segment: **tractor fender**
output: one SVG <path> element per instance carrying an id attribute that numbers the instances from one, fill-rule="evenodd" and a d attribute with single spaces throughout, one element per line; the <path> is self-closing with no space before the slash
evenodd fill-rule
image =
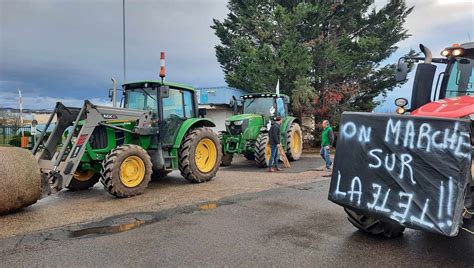
<path id="1" fill-rule="evenodd" d="M 284 118 L 283 119 L 281 127 L 281 143 L 286 151 L 286 146 L 287 142 L 286 138 L 286 134 L 291 124 L 295 122 L 301 125 L 301 120 L 295 117 L 291 116 L 288 116 Z"/>
<path id="2" fill-rule="evenodd" d="M 184 137 L 189 130 L 192 129 L 200 127 L 213 127 L 217 126 L 210 120 L 205 118 L 192 118 L 185 120 L 181 126 L 176 137 L 176 138 L 175 142 L 173 146 L 174 150 L 179 148 Z"/>
<path id="3" fill-rule="evenodd" d="M 301 127 L 301 120 L 297 118 L 292 116 L 288 116 L 288 117 L 283 118 L 283 120 L 281 128 L 282 133 L 286 133 L 286 132 L 293 122 L 295 122 L 299 124 Z"/>

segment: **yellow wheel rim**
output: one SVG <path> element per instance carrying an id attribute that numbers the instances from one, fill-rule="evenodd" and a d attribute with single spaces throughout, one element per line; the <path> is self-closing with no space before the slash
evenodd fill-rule
<path id="1" fill-rule="evenodd" d="M 207 173 L 213 170 L 216 165 L 217 161 L 217 148 L 214 142 L 211 139 L 205 138 L 200 140 L 196 147 L 195 154 L 195 163 L 200 172 Z"/>
<path id="2" fill-rule="evenodd" d="M 300 152 L 301 148 L 301 137 L 299 132 L 295 132 L 293 133 L 292 142 L 292 147 L 291 149 L 294 154 L 298 154 Z"/>
<path id="3" fill-rule="evenodd" d="M 265 158 L 267 162 L 269 161 L 271 154 L 271 148 L 269 142 L 267 142 L 265 150 Z"/>
<path id="4" fill-rule="evenodd" d="M 96 173 L 92 170 L 87 170 L 89 171 L 80 172 L 82 171 L 76 171 L 73 175 L 74 179 L 75 179 L 82 182 L 90 180 L 94 175 Z"/>
<path id="5" fill-rule="evenodd" d="M 123 184 L 127 187 L 132 188 L 138 186 L 143 180 L 145 176 L 145 165 L 142 159 L 136 156 L 128 156 L 122 163 L 120 169 L 120 179 Z"/>

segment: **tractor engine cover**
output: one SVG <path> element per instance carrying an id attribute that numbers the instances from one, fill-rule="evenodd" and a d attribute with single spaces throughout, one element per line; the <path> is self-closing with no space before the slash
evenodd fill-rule
<path id="1" fill-rule="evenodd" d="M 456 236 L 462 221 L 462 214 L 467 185 L 471 179 L 470 169 L 471 161 L 470 124 L 469 120 L 368 113 L 344 113 L 341 122 L 333 171 L 330 185 L 329 200 L 362 214 L 385 221 L 394 222 L 407 227 L 452 236 Z"/>

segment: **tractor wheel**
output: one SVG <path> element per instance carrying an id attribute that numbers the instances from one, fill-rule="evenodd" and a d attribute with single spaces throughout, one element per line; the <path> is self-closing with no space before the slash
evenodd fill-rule
<path id="1" fill-rule="evenodd" d="M 183 177 L 190 182 L 197 183 L 205 182 L 211 180 L 216 174 L 222 159 L 221 143 L 217 135 L 210 128 L 198 128 L 190 131 L 184 138 L 180 146 L 178 155 L 179 159 L 179 169 Z"/>
<path id="2" fill-rule="evenodd" d="M 258 137 L 257 138 L 255 145 L 255 149 L 254 158 L 256 163 L 258 167 L 262 168 L 267 167 L 268 159 L 269 161 L 271 151 L 269 143 L 268 133 L 260 133 Z"/>
<path id="3" fill-rule="evenodd" d="M 78 171 L 76 171 L 73 176 L 70 183 L 66 188 L 67 188 L 72 191 L 77 191 L 84 190 L 88 189 L 92 187 L 98 182 L 100 178 L 100 174 L 96 174 L 93 170 L 89 170 L 84 172 Z"/>
<path id="4" fill-rule="evenodd" d="M 252 151 L 251 153 L 244 153 L 244 157 L 248 160 L 252 161 L 255 160 L 255 155 Z"/>
<path id="5" fill-rule="evenodd" d="M 233 154 L 223 154 L 221 164 L 221 166 L 230 166 L 233 159 Z"/>
<path id="6" fill-rule="evenodd" d="M 387 222 L 376 219 L 375 218 L 363 215 L 346 208 L 344 208 L 348 216 L 349 222 L 357 228 L 367 233 L 374 235 L 381 235 L 387 238 L 394 238 L 402 235 L 405 229 L 405 227 L 395 223 Z"/>
<path id="7" fill-rule="evenodd" d="M 302 132 L 300 125 L 294 121 L 289 128 L 286 133 L 286 147 L 287 149 L 286 154 L 289 160 L 294 161 L 299 160 L 302 154 L 303 145 Z"/>
<path id="8" fill-rule="evenodd" d="M 141 147 L 137 145 L 127 144 L 119 146 L 110 152 L 103 161 L 101 182 L 109 193 L 117 197 L 128 197 L 143 194 L 151 179 L 152 171 L 152 163 L 149 154 Z"/>
<path id="9" fill-rule="evenodd" d="M 173 171 L 169 170 L 165 170 L 161 169 L 163 170 L 153 170 L 152 177 L 151 176 L 151 181 L 157 181 L 162 178 L 166 177 L 166 176 Z"/>

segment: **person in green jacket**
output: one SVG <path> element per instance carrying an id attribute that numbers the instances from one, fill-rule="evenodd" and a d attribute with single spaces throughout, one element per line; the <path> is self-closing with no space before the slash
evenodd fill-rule
<path id="1" fill-rule="evenodd" d="M 324 120 L 322 123 L 323 130 L 321 140 L 321 147 L 320 154 L 321 156 L 324 160 L 326 164 L 326 169 L 329 171 L 331 167 L 332 163 L 331 158 L 330 160 L 330 155 L 329 151 L 333 144 L 334 140 L 334 134 L 328 120 Z"/>

